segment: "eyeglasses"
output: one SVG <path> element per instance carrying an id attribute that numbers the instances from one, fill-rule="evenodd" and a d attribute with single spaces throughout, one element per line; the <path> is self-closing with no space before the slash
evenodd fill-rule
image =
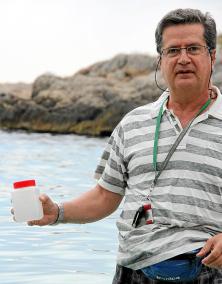
<path id="1" fill-rule="evenodd" d="M 208 46 L 196 45 L 191 45 L 193 46 L 181 47 L 172 47 L 164 49 L 161 51 L 161 55 L 163 55 L 169 58 L 171 58 L 176 57 L 180 55 L 182 50 L 186 50 L 187 55 L 196 56 L 197 56 L 203 53 L 207 50 L 210 51 L 210 48 Z"/>

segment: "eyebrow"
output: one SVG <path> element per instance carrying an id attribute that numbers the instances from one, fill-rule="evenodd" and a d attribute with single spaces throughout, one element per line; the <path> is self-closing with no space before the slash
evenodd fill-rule
<path id="1" fill-rule="evenodd" d="M 202 45 L 206 45 L 206 43 L 204 44 L 199 43 L 195 42 L 191 42 L 193 43 L 190 43 L 184 46 L 184 47 L 195 46 Z M 180 45 L 172 45 L 170 46 L 162 49 L 171 48 L 179 48 L 182 46 Z"/>

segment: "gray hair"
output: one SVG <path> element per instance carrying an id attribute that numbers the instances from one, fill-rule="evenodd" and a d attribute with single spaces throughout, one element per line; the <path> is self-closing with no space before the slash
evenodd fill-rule
<path id="1" fill-rule="evenodd" d="M 204 15 L 200 10 L 196 9 L 177 9 L 172 11 L 171 11 L 162 18 L 158 25 L 156 29 L 155 35 L 156 47 L 158 53 L 161 54 L 162 44 L 162 38 L 163 32 L 166 27 L 172 26 L 180 24 L 192 24 L 199 23 L 203 25 L 204 29 L 204 38 L 206 42 L 206 44 L 210 49 L 211 50 L 216 48 L 217 34 L 215 21 L 208 12 Z"/>

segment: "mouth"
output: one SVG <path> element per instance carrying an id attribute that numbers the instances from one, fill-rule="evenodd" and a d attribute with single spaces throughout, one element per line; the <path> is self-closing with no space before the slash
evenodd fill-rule
<path id="1" fill-rule="evenodd" d="M 177 72 L 176 70 L 176 75 L 180 74 L 184 75 L 185 74 L 192 74 L 195 72 L 192 70 L 178 70 Z"/>

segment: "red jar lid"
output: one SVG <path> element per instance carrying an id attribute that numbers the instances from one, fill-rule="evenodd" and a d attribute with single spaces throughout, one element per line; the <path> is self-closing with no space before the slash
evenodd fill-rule
<path id="1" fill-rule="evenodd" d="M 14 189 L 16 189 L 26 187 L 34 186 L 36 185 L 35 180 L 23 180 L 25 181 L 20 181 L 13 183 Z"/>

